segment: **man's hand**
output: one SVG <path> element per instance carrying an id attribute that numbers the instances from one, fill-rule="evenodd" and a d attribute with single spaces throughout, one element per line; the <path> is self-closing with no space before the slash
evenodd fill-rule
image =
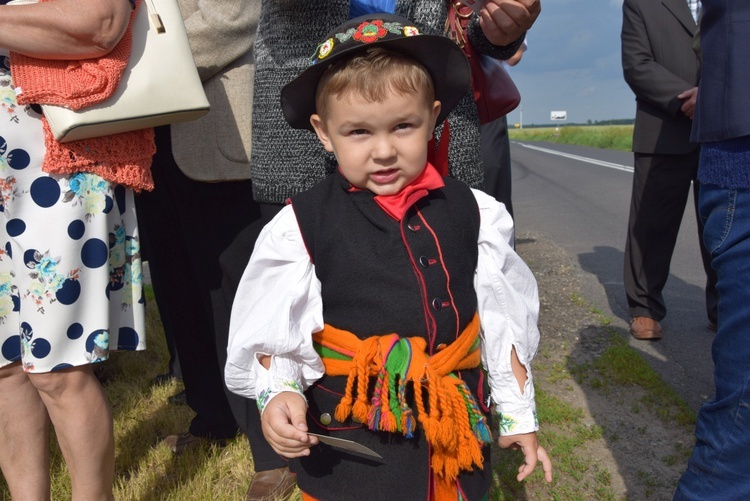
<path id="1" fill-rule="evenodd" d="M 318 443 L 318 439 L 307 435 L 306 414 L 307 406 L 304 398 L 299 394 L 292 392 L 282 392 L 271 399 L 265 408 L 262 418 L 262 430 L 267 441 L 278 454 L 287 458 L 306 456 L 310 454 L 309 448 Z"/>
<path id="2" fill-rule="evenodd" d="M 480 25 L 485 35 L 493 45 L 505 46 L 515 41 L 525 32 L 531 28 L 541 11 L 540 0 L 486 0 L 485 5 L 480 12 Z"/>
<path id="3" fill-rule="evenodd" d="M 510 448 L 516 450 L 520 449 L 524 455 L 524 463 L 519 467 L 517 480 L 521 481 L 531 474 L 535 468 L 538 461 L 541 461 L 546 482 L 552 482 L 552 466 L 551 461 L 545 449 L 538 444 L 535 432 L 525 434 L 506 436 L 502 436 L 498 438 L 498 445 L 503 448 Z"/>
<path id="4" fill-rule="evenodd" d="M 695 87 L 683 92 L 676 97 L 684 101 L 680 109 L 688 118 L 693 119 L 694 113 L 697 97 L 698 91 L 698 87 Z"/>

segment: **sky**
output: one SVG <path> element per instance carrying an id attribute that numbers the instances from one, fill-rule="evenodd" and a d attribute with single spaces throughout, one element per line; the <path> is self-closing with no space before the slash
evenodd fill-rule
<path id="1" fill-rule="evenodd" d="M 622 18 L 622 0 L 541 0 L 542 12 L 527 35 L 528 49 L 521 62 L 509 70 L 522 96 L 521 106 L 507 116 L 510 127 L 523 120 L 523 124 L 550 124 L 550 111 L 567 111 L 567 123 L 584 123 L 588 120 L 631 119 L 635 116 L 634 95 L 623 79 L 620 51 L 620 34 Z"/>

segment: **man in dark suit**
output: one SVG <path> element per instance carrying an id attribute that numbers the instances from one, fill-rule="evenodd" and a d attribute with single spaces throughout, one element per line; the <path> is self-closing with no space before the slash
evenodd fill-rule
<path id="1" fill-rule="evenodd" d="M 622 61 L 625 80 L 636 95 L 637 108 L 633 139 L 634 164 L 635 168 L 624 263 L 624 280 L 631 320 L 630 332 L 638 340 L 658 340 L 663 335 L 659 321 L 667 314 L 662 291 L 669 275 L 670 262 L 692 182 L 696 196 L 699 147 L 689 141 L 700 70 L 698 58 L 692 48 L 692 39 L 696 30 L 699 2 L 687 0 L 623 0 Z M 707 273 L 706 300 L 709 328 L 715 329 L 717 318 L 716 273 L 710 268 L 710 257 L 701 244 L 704 269 Z M 698 233 L 702 235 L 702 224 L 698 220 Z"/>

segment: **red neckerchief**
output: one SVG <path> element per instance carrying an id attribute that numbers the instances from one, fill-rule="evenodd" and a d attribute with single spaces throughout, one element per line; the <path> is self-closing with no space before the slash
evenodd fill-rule
<path id="1" fill-rule="evenodd" d="M 428 194 L 429 190 L 445 187 L 442 177 L 431 163 L 427 163 L 421 174 L 413 181 L 396 194 L 392 195 L 376 195 L 374 198 L 380 207 L 390 216 L 397 221 L 401 221 L 409 207 Z"/>

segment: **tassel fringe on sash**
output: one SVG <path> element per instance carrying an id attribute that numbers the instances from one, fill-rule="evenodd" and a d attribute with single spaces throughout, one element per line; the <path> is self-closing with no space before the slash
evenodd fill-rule
<path id="1" fill-rule="evenodd" d="M 351 416 L 354 421 L 365 423 L 371 430 L 401 433 L 406 438 L 412 438 L 418 421 L 432 450 L 431 469 L 444 482 L 454 482 L 460 471 L 483 467 L 482 445 L 493 441 L 486 419 L 466 384 L 453 372 L 477 367 L 481 363 L 479 336 L 479 318 L 477 314 L 456 340 L 444 349 L 431 356 L 426 355 L 426 340 L 418 337 L 401 338 L 395 333 L 362 340 L 352 333 L 328 325 L 313 337 L 316 349 L 323 359 L 327 375 L 348 377 L 344 396 L 336 408 L 335 418 L 342 423 Z M 406 398 L 406 389 L 409 382 L 413 383 L 417 419 Z M 369 378 L 376 378 L 372 395 L 368 397 Z"/>

